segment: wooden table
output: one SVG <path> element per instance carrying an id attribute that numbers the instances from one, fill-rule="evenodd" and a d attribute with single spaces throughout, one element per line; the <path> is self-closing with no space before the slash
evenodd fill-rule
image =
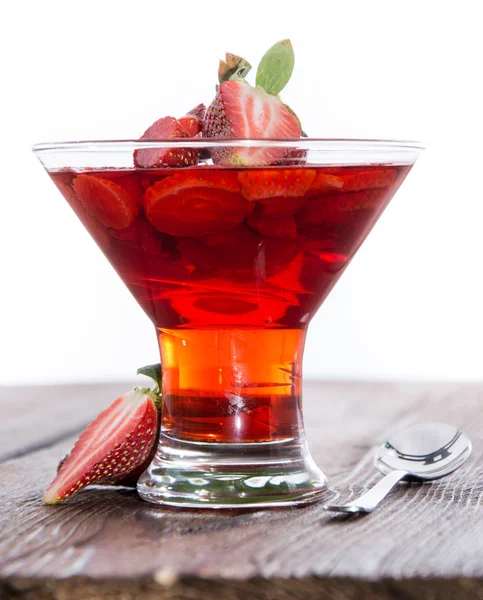
<path id="1" fill-rule="evenodd" d="M 367 517 L 326 514 L 318 503 L 302 508 L 255 511 L 237 510 L 219 512 L 163 509 L 142 502 L 133 490 L 119 489 L 88 489 L 61 507 L 43 507 L 40 495 L 54 474 L 57 461 L 69 450 L 76 436 L 86 423 L 118 394 L 126 389 L 126 384 L 83 385 L 0 389 L 0 599 L 57 600 L 99 599 L 104 600 L 204 599 L 239 600 L 280 598 L 286 600 L 390 598 L 405 599 L 483 599 L 483 384 L 313 383 L 305 385 L 305 417 L 312 454 L 328 476 L 331 489 L 340 491 L 339 499 L 346 500 L 362 492 L 379 478 L 371 464 L 371 447 L 395 427 L 434 418 L 463 426 L 474 442 L 474 454 L 460 471 L 434 484 L 401 486 L 379 510 Z"/>

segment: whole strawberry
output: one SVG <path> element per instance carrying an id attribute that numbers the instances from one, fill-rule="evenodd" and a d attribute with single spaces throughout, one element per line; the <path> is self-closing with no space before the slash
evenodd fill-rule
<path id="1" fill-rule="evenodd" d="M 280 100 L 279 93 L 289 81 L 294 67 L 294 55 L 292 45 L 288 39 L 274 45 L 263 57 L 258 68 L 255 87 L 246 82 L 245 77 L 252 67 L 246 60 L 230 54 L 226 54 L 226 61 L 221 61 L 219 71 L 219 85 L 216 96 L 206 112 L 203 129 L 205 137 L 223 139 L 299 139 L 303 133 L 298 119 L 294 112 Z M 295 157 L 298 165 L 305 162 L 305 154 L 296 150 L 288 152 L 282 148 L 252 145 L 245 148 L 213 148 L 211 152 L 212 159 L 216 164 L 238 166 L 250 166 L 284 164 L 285 157 L 292 164 Z"/>
<path id="2" fill-rule="evenodd" d="M 147 467 L 155 452 L 159 431 L 159 415 L 161 407 L 161 394 L 160 390 L 161 372 L 160 364 L 139 369 L 138 373 L 144 374 L 154 379 L 157 384 L 153 390 L 147 388 L 135 389 L 118 398 L 92 422 L 80 436 L 69 455 L 62 461 L 56 476 L 48 488 L 43 499 L 45 504 L 56 504 L 64 501 L 83 488 L 94 483 L 102 483 L 133 484 Z"/>

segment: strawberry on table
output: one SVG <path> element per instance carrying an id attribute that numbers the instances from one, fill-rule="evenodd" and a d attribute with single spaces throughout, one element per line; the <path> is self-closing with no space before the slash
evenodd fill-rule
<path id="1" fill-rule="evenodd" d="M 45 504 L 56 504 L 64 501 L 86 486 L 97 483 L 119 483 L 148 466 L 147 460 L 152 457 L 152 451 L 157 441 L 159 429 L 160 391 L 161 370 L 159 364 L 141 368 L 138 372 L 153 378 L 156 382 L 156 389 L 135 389 L 118 398 L 92 422 L 80 436 L 69 455 L 63 460 L 56 476 L 48 488 L 43 499 Z"/>
<path id="2" fill-rule="evenodd" d="M 114 181 L 93 175 L 87 174 L 80 174 L 74 179 L 73 187 L 78 200 L 86 211 L 103 225 L 109 227 L 116 229 L 122 229 L 128 227 L 134 220 L 138 213 L 138 208 L 136 200 L 126 189 Z"/>
<path id="3" fill-rule="evenodd" d="M 134 151 L 134 162 L 137 167 L 147 168 L 162 167 L 184 167 L 198 164 L 199 156 L 197 151 L 192 149 L 174 148 L 141 148 Z M 188 134 L 178 120 L 171 116 L 167 116 L 160 119 L 150 126 L 141 137 L 141 140 L 161 140 L 183 138 L 187 138 Z"/>
<path id="4" fill-rule="evenodd" d="M 235 228 L 253 210 L 253 205 L 245 200 L 239 192 L 240 185 L 235 174 L 225 171 L 218 172 L 210 170 L 204 174 L 200 171 L 195 172 L 185 171 L 168 177 L 148 188 L 145 193 L 145 210 L 147 218 L 155 228 L 162 232 L 175 236 L 197 237 L 220 232 Z"/>

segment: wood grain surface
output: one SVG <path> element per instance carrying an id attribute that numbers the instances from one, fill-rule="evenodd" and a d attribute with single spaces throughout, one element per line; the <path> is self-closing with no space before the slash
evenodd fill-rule
<path id="1" fill-rule="evenodd" d="M 112 384 L 80 385 L 60 385 L 44 387 L 33 386 L 12 388 L 0 387 L 0 449 L 0 462 L 48 446 L 78 433 L 112 399 L 130 388 L 128 384 Z"/>
<path id="2" fill-rule="evenodd" d="M 442 420 L 462 426 L 474 442 L 473 455 L 460 471 L 433 484 L 402 484 L 379 510 L 367 516 L 348 516 L 325 513 L 320 504 L 276 510 L 197 511 L 161 508 L 142 502 L 133 490 L 100 488 L 85 490 L 61 507 L 43 507 L 40 496 L 54 473 L 58 459 L 69 450 L 79 429 L 127 385 L 56 387 L 3 390 L 0 395 L 0 455 L 7 458 L 0 465 L 0 599 L 71 600 L 98 598 L 103 600 L 220 598 L 225 599 L 326 599 L 394 598 L 403 599 L 483 598 L 483 384 L 311 383 L 305 385 L 304 412 L 311 453 L 330 479 L 327 500 L 347 501 L 365 490 L 380 477 L 372 466 L 372 448 L 396 428 L 423 420 Z"/>

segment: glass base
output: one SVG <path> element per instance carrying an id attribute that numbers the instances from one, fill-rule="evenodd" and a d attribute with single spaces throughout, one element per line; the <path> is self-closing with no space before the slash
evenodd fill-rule
<path id="1" fill-rule="evenodd" d="M 222 509 L 238 507 L 259 508 L 295 505 L 318 500 L 326 487 L 326 478 L 310 457 L 305 442 L 298 439 L 289 439 L 275 442 L 257 443 L 202 443 L 177 440 L 161 434 L 157 455 L 150 466 L 140 479 L 137 488 L 141 497 L 148 502 L 181 507 Z"/>

